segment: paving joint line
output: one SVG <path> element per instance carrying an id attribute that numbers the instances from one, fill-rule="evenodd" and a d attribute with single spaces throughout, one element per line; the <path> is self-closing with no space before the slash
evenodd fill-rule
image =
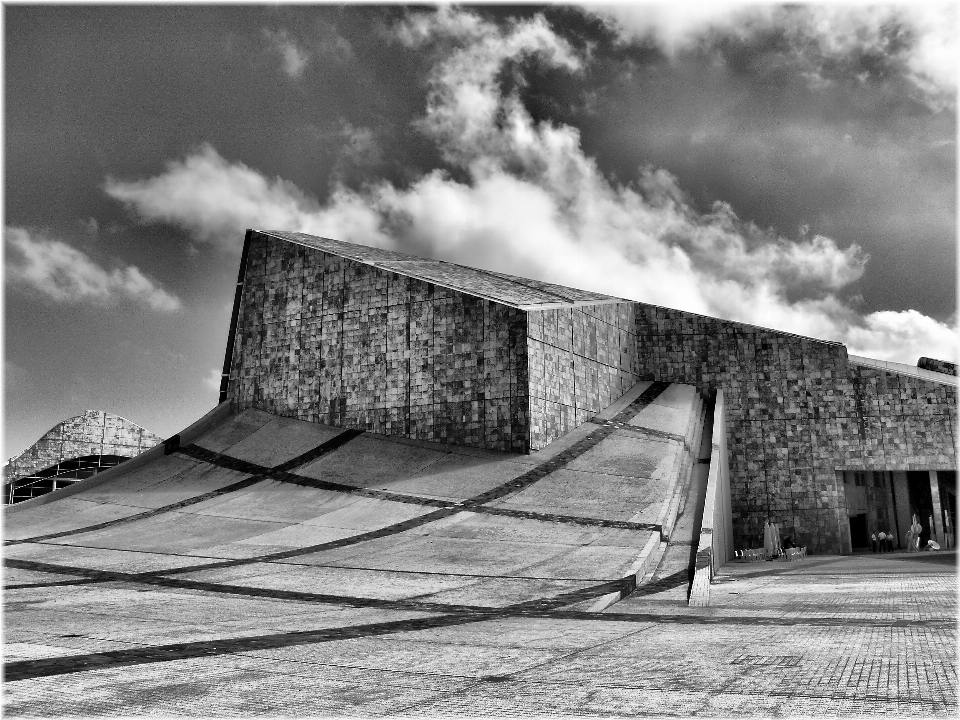
<path id="1" fill-rule="evenodd" d="M 355 638 L 375 636 L 472 623 L 518 615 L 536 614 L 608 593 L 613 587 L 628 585 L 634 576 L 628 577 L 548 598 L 528 601 L 486 611 L 456 611 L 429 618 L 411 618 L 394 621 L 265 635 L 198 641 L 51 658 L 8 662 L 4 668 L 4 681 L 9 682 L 99 669 L 222 655 L 253 650 L 261 650 Z"/>
<path id="2" fill-rule="evenodd" d="M 209 582 L 160 576 L 145 578 L 143 574 L 65 566 L 26 560 L 6 559 L 3 563 L 9 567 L 62 574 L 71 573 L 103 582 L 123 583 L 244 596 L 255 598 L 308 602 L 359 607 L 375 607 L 392 610 L 415 610 L 427 612 L 464 612 L 473 613 L 502 612 L 498 607 L 424 602 L 409 598 L 394 600 L 325 594 Z M 592 597 L 600 588 L 605 594 L 629 583 L 629 577 L 618 580 L 603 581 L 549 598 L 529 601 L 516 606 L 538 610 L 557 604 L 557 598 L 563 598 L 563 604 L 572 604 Z"/>
<path id="3" fill-rule="evenodd" d="M 360 570 L 372 573 L 426 575 L 445 577 L 460 577 L 481 580 L 498 579 L 535 581 L 540 580 L 568 582 L 604 582 L 601 578 L 556 577 L 533 575 L 498 575 L 417 570 L 389 570 L 349 565 L 305 564 L 294 562 L 271 561 L 263 564 L 263 575 L 271 575 L 282 572 L 286 566 L 301 568 L 325 568 L 339 570 Z M 115 571 L 104 571 L 94 568 L 46 564 L 51 568 L 74 569 L 85 572 L 124 572 L 119 570 Z M 18 586 L 5 586 L 4 589 L 26 589 L 45 586 L 50 583 L 39 583 L 33 584 L 25 583 Z M 36 567 L 32 569 L 37 572 L 48 572 L 52 574 L 65 574 L 65 571 Z M 77 581 L 85 584 L 119 582 L 112 579 L 92 580 Z M 76 545 L 64 546 L 52 543 L 52 547 L 74 547 L 90 549 L 103 549 L 96 546 Z M 9 560 L 22 563 L 36 563 L 39 561 L 23 560 L 12 558 Z M 171 557 L 192 557 L 185 555 L 175 554 Z M 24 565 L 21 569 L 28 569 Z"/>

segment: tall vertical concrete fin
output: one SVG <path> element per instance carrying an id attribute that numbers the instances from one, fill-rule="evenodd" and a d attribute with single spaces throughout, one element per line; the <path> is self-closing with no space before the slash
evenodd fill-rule
<path id="1" fill-rule="evenodd" d="M 247 238 L 224 373 L 224 396 L 236 410 L 255 408 L 285 416 L 388 434 L 515 452 L 538 450 L 583 423 L 635 384 L 637 363 L 633 304 L 618 298 L 443 262 L 296 233 L 250 231 Z"/>
<path id="2" fill-rule="evenodd" d="M 726 448 L 725 405 L 722 390 L 718 390 L 713 409 L 712 433 L 710 439 L 709 467 L 699 536 L 697 542 L 694 573 L 688 603 L 692 606 L 706 607 L 710 604 L 711 581 L 721 567 L 733 557 L 733 540 L 729 480 L 729 468 Z"/>

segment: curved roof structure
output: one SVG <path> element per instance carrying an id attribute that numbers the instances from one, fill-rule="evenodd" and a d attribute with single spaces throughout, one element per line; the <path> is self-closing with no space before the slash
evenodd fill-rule
<path id="1" fill-rule="evenodd" d="M 62 462 L 90 456 L 108 456 L 133 457 L 161 442 L 162 438 L 123 417 L 99 410 L 87 410 L 82 414 L 66 419 L 53 427 L 31 446 L 6 462 L 2 470 L 4 485 L 43 471 Z"/>

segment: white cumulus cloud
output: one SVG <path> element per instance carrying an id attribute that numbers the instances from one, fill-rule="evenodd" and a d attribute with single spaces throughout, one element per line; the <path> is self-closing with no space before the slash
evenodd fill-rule
<path id="1" fill-rule="evenodd" d="M 7 251 L 5 274 L 7 282 L 13 286 L 30 288 L 55 301 L 67 303 L 89 303 L 100 306 L 107 306 L 126 301 L 134 301 L 160 312 L 172 312 L 181 309 L 181 301 L 144 274 L 135 265 L 122 265 L 109 270 L 98 265 L 85 253 L 59 240 L 35 235 L 26 229 L 17 227 L 7 227 L 5 231 Z"/>
<path id="2" fill-rule="evenodd" d="M 845 63 L 857 56 L 882 57 L 895 66 L 936 107 L 955 104 L 960 58 L 958 8 L 955 2 L 919 2 L 874 5 L 861 3 L 755 4 L 723 2 L 682 2 L 652 5 L 631 3 L 587 4 L 585 10 L 604 19 L 626 41 L 654 41 L 670 55 L 694 48 L 718 36 L 732 37 L 744 41 L 779 35 L 787 42 L 789 56 L 814 84 L 825 82 L 821 72 L 825 66 Z"/>
<path id="3" fill-rule="evenodd" d="M 171 161 L 163 174 L 141 181 L 123 181 L 108 177 L 104 187 L 107 194 L 135 209 L 140 218 L 149 222 L 171 222 L 191 230 L 200 241 L 214 242 L 226 247 L 239 248 L 237 234 L 250 227 L 289 227 L 301 224 L 304 217 L 318 211 L 318 204 L 304 195 L 295 185 L 279 178 L 269 179 L 241 163 L 228 163 L 210 145 L 204 145 L 181 161 Z"/>
<path id="4" fill-rule="evenodd" d="M 850 328 L 847 337 L 851 352 L 869 357 L 895 360 L 902 357 L 902 362 L 914 364 L 923 356 L 958 361 L 958 345 L 956 329 L 938 322 L 914 310 L 899 311 L 883 311 L 872 313 L 864 318 L 864 323 Z M 897 357 L 890 357 L 891 348 L 897 348 Z"/>
<path id="5" fill-rule="evenodd" d="M 662 169 L 642 168 L 628 184 L 610 181 L 582 148 L 578 128 L 533 120 L 516 95 L 504 95 L 496 79 L 506 63 L 525 58 L 579 73 L 586 62 L 539 17 L 499 27 L 468 12 L 448 9 L 416 15 L 397 30 L 402 40 L 413 48 L 438 52 L 420 130 L 435 141 L 448 163 L 462 170 L 459 180 L 438 169 L 403 187 L 384 181 L 355 190 L 339 185 L 322 205 L 286 180 L 268 178 L 242 163 L 225 161 L 212 147 L 204 146 L 155 177 L 137 181 L 108 180 L 107 191 L 147 222 L 172 222 L 190 230 L 198 239 L 239 248 L 244 228 L 287 229 L 416 253 L 844 343 L 856 354 L 914 364 L 919 354 L 953 360 L 957 355 L 955 329 L 910 310 L 860 314 L 837 294 L 863 274 L 868 259 L 859 248 L 819 235 L 790 240 L 740 220 L 729 205 L 718 201 L 709 213 L 697 213 L 674 176 Z"/>

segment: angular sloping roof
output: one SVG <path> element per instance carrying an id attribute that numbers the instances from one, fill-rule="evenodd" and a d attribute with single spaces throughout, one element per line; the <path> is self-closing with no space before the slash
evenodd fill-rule
<path id="1" fill-rule="evenodd" d="M 387 250 L 358 245 L 301 233 L 281 231 L 257 231 L 263 234 L 306 246 L 385 270 L 505 304 L 526 309 L 542 309 L 550 307 L 611 302 L 625 302 L 622 298 L 591 292 L 437 260 L 432 260 Z"/>

